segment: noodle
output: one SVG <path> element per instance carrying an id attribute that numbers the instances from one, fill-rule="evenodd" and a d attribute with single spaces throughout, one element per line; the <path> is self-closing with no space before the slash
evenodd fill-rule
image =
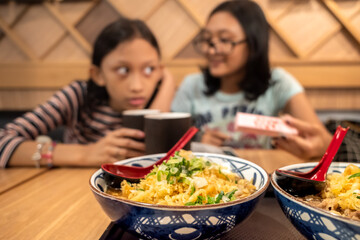
<path id="1" fill-rule="evenodd" d="M 178 152 L 166 162 L 154 168 L 146 177 L 136 184 L 132 184 L 124 180 L 121 184 L 121 190 L 108 189 L 107 193 L 118 197 L 135 201 L 153 204 L 170 205 L 182 206 L 213 204 L 227 202 L 246 197 L 256 191 L 256 187 L 246 179 L 243 179 L 226 168 L 210 161 L 202 157 L 197 157 L 190 151 L 182 150 Z"/>
<path id="2" fill-rule="evenodd" d="M 346 168 L 342 174 L 338 173 L 332 173 L 327 176 L 326 185 L 325 189 L 317 196 L 311 195 L 305 197 L 304 200 L 308 202 L 317 207 L 331 211 L 333 213 L 347 217 L 357 220 L 360 220 L 360 168 L 350 163 Z"/>

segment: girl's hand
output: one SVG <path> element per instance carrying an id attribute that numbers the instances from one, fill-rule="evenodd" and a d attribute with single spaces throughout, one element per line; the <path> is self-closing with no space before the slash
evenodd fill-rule
<path id="1" fill-rule="evenodd" d="M 175 81 L 170 71 L 165 67 L 163 67 L 163 71 L 162 80 L 163 84 L 168 88 L 174 89 L 176 86 Z"/>
<path id="2" fill-rule="evenodd" d="M 122 129 L 115 130 L 109 133 L 101 139 L 95 143 L 87 145 L 85 149 L 85 160 L 89 165 L 94 166 L 98 166 L 103 163 L 107 163 L 114 162 L 124 159 L 132 157 L 140 156 L 144 155 L 145 151 L 145 144 L 134 139 L 144 139 L 144 132 L 138 130 L 126 128 L 120 128 Z"/>
<path id="3" fill-rule="evenodd" d="M 171 104 L 174 96 L 175 95 L 176 85 L 175 81 L 172 75 L 168 69 L 164 67 L 162 67 L 162 71 L 161 84 L 159 88 L 158 92 L 155 98 L 150 107 L 152 109 L 158 109 L 163 112 L 167 112 L 170 111 Z"/>
<path id="4" fill-rule="evenodd" d="M 218 146 L 222 146 L 224 143 L 224 141 L 228 140 L 230 137 L 224 133 L 223 133 L 218 130 L 206 130 L 203 135 L 201 141 L 203 143 Z"/>
<path id="5" fill-rule="evenodd" d="M 295 128 L 299 130 L 299 135 L 295 136 L 288 136 L 276 139 L 274 139 L 274 144 L 277 148 L 282 149 L 291 153 L 301 158 L 308 159 L 316 157 L 321 157 L 325 152 L 332 138 L 331 134 L 323 127 L 317 124 L 313 124 L 294 118 L 288 115 L 281 117 L 286 123 Z"/>

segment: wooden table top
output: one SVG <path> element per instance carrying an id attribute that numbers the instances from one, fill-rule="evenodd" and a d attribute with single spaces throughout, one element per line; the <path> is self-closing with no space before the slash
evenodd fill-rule
<path id="1" fill-rule="evenodd" d="M 109 224 L 110 220 L 103 211 L 90 190 L 89 183 L 90 176 L 98 169 L 94 168 L 58 168 L 49 170 L 45 169 L 15 168 L 0 170 L 0 210 L 1 214 L 0 221 L 0 239 L 99 239 Z M 237 150 L 236 152 L 240 157 L 257 163 L 270 173 L 275 169 L 279 167 L 304 161 L 297 158 L 281 150 Z"/>
<path id="2" fill-rule="evenodd" d="M 40 168 L 10 168 L 8 169 L 0 169 L 0 194 L 26 181 L 43 173 L 48 169 Z"/>
<path id="3" fill-rule="evenodd" d="M 110 221 L 103 211 L 90 190 L 88 182 L 90 177 L 97 169 L 71 169 L 61 168 L 47 171 L 47 172 L 29 180 L 17 187 L 0 195 L 0 210 L 1 214 L 0 223 L 0 239 L 98 239 L 103 233 Z"/>
<path id="4" fill-rule="evenodd" d="M 288 165 L 302 163 L 306 162 L 306 161 L 295 156 L 287 152 L 280 150 L 263 150 L 254 149 L 248 150 L 240 149 L 236 149 L 235 152 L 238 156 L 239 157 L 250 161 L 255 163 L 265 169 L 269 174 L 276 170 L 277 169 Z"/>

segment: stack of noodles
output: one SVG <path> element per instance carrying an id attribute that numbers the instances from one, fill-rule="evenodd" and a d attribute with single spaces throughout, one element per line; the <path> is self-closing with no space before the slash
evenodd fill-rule
<path id="1" fill-rule="evenodd" d="M 319 196 L 306 196 L 304 200 L 312 202 L 316 206 L 321 208 L 326 209 L 336 214 L 345 216 L 356 220 L 360 220 L 360 168 L 350 163 L 346 168 L 343 173 L 332 173 L 327 176 L 326 185 L 325 189 L 321 192 Z M 320 197 L 320 199 L 316 198 Z"/>
<path id="2" fill-rule="evenodd" d="M 190 151 L 181 150 L 167 161 L 156 167 L 143 179 L 137 184 L 132 184 L 124 180 L 121 185 L 121 191 L 108 190 L 108 193 L 118 197 L 146 203 L 163 205 L 184 206 L 214 204 L 227 202 L 247 197 L 256 191 L 256 187 L 249 181 L 241 178 L 237 175 L 231 172 L 229 169 L 212 162 L 205 158 L 201 157 L 197 157 Z"/>

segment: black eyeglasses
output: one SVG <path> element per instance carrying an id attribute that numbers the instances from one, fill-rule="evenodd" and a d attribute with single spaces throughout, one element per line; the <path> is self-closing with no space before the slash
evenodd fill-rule
<path id="1" fill-rule="evenodd" d="M 194 47 L 197 52 L 203 55 L 209 54 L 208 53 L 211 48 L 214 48 L 216 53 L 224 54 L 225 55 L 230 54 L 235 46 L 239 44 L 245 43 L 248 39 L 245 39 L 237 41 L 232 41 L 229 39 L 223 39 L 219 38 L 217 42 L 215 42 L 210 38 L 204 37 L 200 35 L 193 41 L 193 43 Z"/>

